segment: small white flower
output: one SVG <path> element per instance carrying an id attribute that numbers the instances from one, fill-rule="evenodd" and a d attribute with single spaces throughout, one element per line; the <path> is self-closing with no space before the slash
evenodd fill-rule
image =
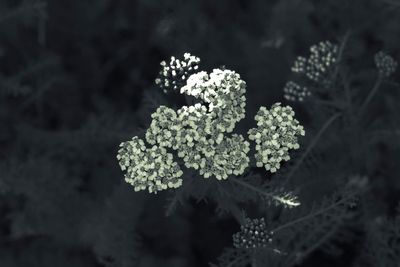
<path id="1" fill-rule="evenodd" d="M 257 152 L 255 156 L 257 161 L 256 166 L 260 167 L 264 166 L 267 171 L 276 172 L 280 167 L 280 162 L 289 160 L 290 158 L 288 154 L 289 149 L 298 149 L 299 145 L 297 142 L 298 135 L 304 134 L 304 129 L 294 117 L 284 123 L 282 117 L 286 117 L 286 114 L 291 114 L 294 112 L 290 106 L 282 107 L 280 103 L 275 103 L 269 111 L 264 107 L 260 108 L 255 117 L 258 127 L 248 130 L 249 140 L 254 140 L 256 144 L 255 148 Z M 288 140 L 293 140 L 297 143 L 292 144 L 285 141 Z M 268 139 L 263 139 L 263 136 L 268 136 Z"/>

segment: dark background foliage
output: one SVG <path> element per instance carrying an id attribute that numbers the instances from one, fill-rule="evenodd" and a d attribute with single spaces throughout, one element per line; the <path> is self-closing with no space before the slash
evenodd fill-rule
<path id="1" fill-rule="evenodd" d="M 368 72 L 362 72 L 362 68 L 373 68 L 373 54 L 382 49 L 398 60 L 400 56 L 400 2 L 393 0 L 328 0 L 324 1 L 302 0 L 225 0 L 221 1 L 89 0 L 50 1 L 40 0 L 0 0 L 0 267 L 86 266 L 206 266 L 220 255 L 224 248 L 232 245 L 232 234 L 238 230 L 238 225 L 231 215 L 217 216 L 214 202 L 188 200 L 180 205 L 167 217 L 165 208 L 171 195 L 167 192 L 151 195 L 145 192 L 135 193 L 132 187 L 125 183 L 115 157 L 119 143 L 141 134 L 149 126 L 151 113 L 161 104 L 177 107 L 183 103 L 179 96 L 164 96 L 154 85 L 160 61 L 189 52 L 202 58 L 202 68 L 208 70 L 221 66 L 237 71 L 247 83 L 247 118 L 236 129 L 242 133 L 252 127 L 252 119 L 258 108 L 282 101 L 282 88 L 290 76 L 290 67 L 296 56 L 306 53 L 310 45 L 326 39 L 336 43 L 351 29 L 351 45 L 346 55 L 350 65 L 360 71 L 354 82 L 365 96 L 373 80 Z M 394 213 L 400 191 L 399 172 L 399 134 L 390 136 L 393 146 L 379 143 L 375 151 L 365 151 L 364 157 L 354 159 L 359 169 L 373 181 L 373 194 L 367 197 L 366 207 L 371 214 L 385 215 Z M 390 86 L 379 92 L 381 101 L 370 105 L 368 112 L 372 117 L 378 117 L 376 128 L 399 127 L 399 88 Z M 318 159 L 316 164 L 335 169 L 336 175 L 347 175 L 346 165 L 337 160 L 344 152 L 332 145 L 329 157 Z M 299 105 L 293 107 L 306 130 L 316 120 Z M 313 253 L 303 266 L 331 266 L 321 253 Z M 304 198 L 312 198 L 321 185 L 316 183 L 306 192 Z M 358 251 L 360 244 L 356 242 L 349 245 L 349 251 Z M 339 254 L 336 260 L 342 264 L 348 255 Z"/>

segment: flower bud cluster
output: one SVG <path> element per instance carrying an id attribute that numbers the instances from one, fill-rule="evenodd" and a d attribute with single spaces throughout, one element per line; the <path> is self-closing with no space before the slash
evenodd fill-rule
<path id="1" fill-rule="evenodd" d="M 289 101 L 296 101 L 301 102 L 311 95 L 311 93 L 308 89 L 307 87 L 298 85 L 298 84 L 292 81 L 288 81 L 285 86 L 284 89 L 284 98 Z"/>
<path id="2" fill-rule="evenodd" d="M 267 247 L 270 242 L 271 244 L 272 240 L 273 233 L 266 230 L 266 224 L 264 218 L 258 219 L 254 219 L 246 218 L 245 224 L 241 226 L 241 231 L 233 235 L 233 243 L 234 247 L 239 248 L 247 248 L 245 249 L 258 248 Z"/>
<path id="3" fill-rule="evenodd" d="M 310 47 L 310 54 L 308 58 L 302 57 L 301 56 L 296 59 L 292 67 L 292 72 L 303 74 L 311 80 L 317 82 L 323 81 L 325 79 L 325 75 L 327 74 L 331 67 L 337 60 L 338 46 L 328 41 L 324 41 Z"/>
<path id="4" fill-rule="evenodd" d="M 173 161 L 173 155 L 168 153 L 164 147 L 152 146 L 150 149 L 146 148 L 145 144 L 142 140 L 135 136 L 131 141 L 127 141 L 120 144 L 120 148 L 117 156 L 121 169 L 126 172 L 125 177 L 125 181 L 133 186 L 135 191 L 146 190 L 147 188 L 150 193 L 153 193 L 170 188 L 176 188 L 182 185 L 182 181 L 181 177 L 183 173 L 177 163 Z"/>
<path id="5" fill-rule="evenodd" d="M 198 57 L 194 56 L 189 53 L 185 53 L 182 59 L 171 57 L 170 62 L 168 63 L 164 61 L 160 62 L 161 68 L 158 76 L 154 82 L 166 93 L 180 89 L 186 82 L 187 78 L 193 73 L 197 72 L 200 61 Z"/>
<path id="6" fill-rule="evenodd" d="M 397 62 L 389 55 L 381 51 L 377 53 L 376 53 L 374 57 L 375 64 L 380 74 L 384 77 L 388 77 L 394 73 L 397 67 Z"/>
<path id="7" fill-rule="evenodd" d="M 304 129 L 294 117 L 294 110 L 289 106 L 282 107 L 280 103 L 275 103 L 269 111 L 264 107 L 260 108 L 255 117 L 258 128 L 253 128 L 248 131 L 249 139 L 256 142 L 256 152 L 255 156 L 257 168 L 264 166 L 267 171 L 276 172 L 280 167 L 281 161 L 287 161 L 290 159 L 289 152 L 290 149 L 299 149 L 298 138 L 299 134 L 304 137 L 305 133 Z"/>

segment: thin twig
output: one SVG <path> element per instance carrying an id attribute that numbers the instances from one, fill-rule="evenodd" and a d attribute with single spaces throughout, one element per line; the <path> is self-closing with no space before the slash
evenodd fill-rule
<path id="1" fill-rule="evenodd" d="M 348 30 L 345 34 L 339 48 L 337 59 L 337 64 L 332 78 L 334 82 L 335 80 L 336 82 L 336 78 L 339 72 L 340 66 L 339 62 L 340 63 L 342 59 L 344 50 L 348 40 L 351 33 L 351 30 Z"/>
<path id="2" fill-rule="evenodd" d="M 328 231 L 316 242 L 310 247 L 303 252 L 300 253 L 300 255 L 298 255 L 296 260 L 298 261 L 305 258 L 308 255 L 318 248 L 323 244 L 333 235 L 336 230 L 337 232 L 337 228 L 334 227 Z"/>
<path id="3" fill-rule="evenodd" d="M 273 198 L 274 196 L 273 194 L 266 192 L 244 181 L 240 180 L 236 178 L 234 178 L 230 180 L 238 184 L 254 191 L 269 198 Z"/>
<path id="4" fill-rule="evenodd" d="M 275 233 L 284 229 L 288 227 L 292 226 L 296 224 L 307 220 L 311 218 L 315 217 L 328 211 L 343 203 L 358 193 L 359 192 L 353 192 L 353 193 L 344 198 L 337 202 L 330 205 L 329 206 L 319 210 L 307 215 L 294 220 L 287 223 L 279 226 L 272 230 L 270 231 L 274 233 Z"/>
<path id="5" fill-rule="evenodd" d="M 378 78 L 377 78 L 375 83 L 373 87 L 370 91 L 368 95 L 362 104 L 359 111 L 358 115 L 361 116 L 365 110 L 366 107 L 375 95 L 380 87 L 381 83 L 382 85 L 383 78 L 381 74 L 379 74 Z"/>
<path id="6" fill-rule="evenodd" d="M 285 185 L 294 174 L 300 166 L 310 152 L 317 143 L 322 135 L 328 128 L 337 118 L 341 116 L 341 113 L 336 113 L 328 120 L 325 123 L 318 132 L 312 141 L 308 146 L 305 152 L 304 152 L 286 177 L 284 183 Z"/>
<path id="7" fill-rule="evenodd" d="M 268 198 L 270 198 L 283 204 L 291 206 L 299 206 L 300 204 L 299 202 L 295 202 L 289 203 L 283 198 L 279 196 L 262 190 L 244 181 L 240 180 L 236 178 L 234 178 L 230 180 L 240 185 L 256 192 Z"/>
<path id="8" fill-rule="evenodd" d="M 341 75 L 342 83 L 344 88 L 344 92 L 345 98 L 346 98 L 348 115 L 351 121 L 354 121 L 354 115 L 353 110 L 352 97 L 349 83 L 348 82 L 345 75 L 343 74 Z"/>

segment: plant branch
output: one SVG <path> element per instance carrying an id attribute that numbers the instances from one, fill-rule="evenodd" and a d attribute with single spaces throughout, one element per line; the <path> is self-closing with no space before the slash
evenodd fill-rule
<path id="1" fill-rule="evenodd" d="M 334 234 L 337 229 L 337 228 L 334 227 L 328 231 L 316 242 L 310 247 L 303 252 L 300 253 L 300 258 L 296 259 L 299 260 L 304 259 L 304 258 L 315 250 L 317 249 L 323 244 Z"/>
<path id="2" fill-rule="evenodd" d="M 362 104 L 359 111 L 359 117 L 364 112 L 366 107 L 375 95 L 380 87 L 381 83 L 382 85 L 383 78 L 381 74 L 380 73 L 373 87 L 370 91 L 368 95 Z"/>
<path id="3" fill-rule="evenodd" d="M 275 233 L 284 229 L 291 226 L 296 224 L 307 220 L 317 216 L 326 212 L 332 209 L 345 202 L 358 192 L 356 192 L 351 194 L 350 194 L 344 198 L 335 203 L 332 204 L 322 209 L 316 211 L 307 215 L 294 220 L 280 226 L 279 226 L 271 231 L 271 232 Z"/>
<path id="4" fill-rule="evenodd" d="M 342 82 L 344 89 L 344 95 L 346 99 L 347 109 L 348 115 L 351 121 L 352 120 L 353 122 L 354 118 L 353 105 L 352 101 L 352 97 L 351 93 L 350 86 L 346 78 L 345 74 L 342 74 L 341 77 Z"/>
<path id="5" fill-rule="evenodd" d="M 292 201 L 291 203 L 289 200 L 289 202 L 285 199 L 277 195 L 271 194 L 273 193 L 266 192 L 244 181 L 240 180 L 236 178 L 234 178 L 230 180 L 240 185 L 258 193 L 259 194 L 268 198 L 270 198 L 283 204 L 290 206 L 297 206 L 301 203 Z"/>
<path id="6" fill-rule="evenodd" d="M 312 141 L 308 146 L 306 150 L 301 156 L 299 160 L 296 163 L 287 176 L 283 184 L 286 184 L 289 180 L 294 174 L 300 166 L 310 152 L 317 143 L 322 135 L 335 120 L 339 117 L 340 117 L 341 113 L 337 113 L 333 115 L 332 115 L 330 119 L 325 122 L 325 123 L 318 132 Z"/>
<path id="7" fill-rule="evenodd" d="M 338 64 L 336 66 L 333 76 L 333 80 L 335 83 L 336 79 L 336 78 L 339 72 L 340 67 L 339 63 L 341 62 L 344 50 L 348 40 L 351 33 L 351 30 L 348 30 L 345 34 L 340 45 L 338 53 L 337 60 Z"/>

